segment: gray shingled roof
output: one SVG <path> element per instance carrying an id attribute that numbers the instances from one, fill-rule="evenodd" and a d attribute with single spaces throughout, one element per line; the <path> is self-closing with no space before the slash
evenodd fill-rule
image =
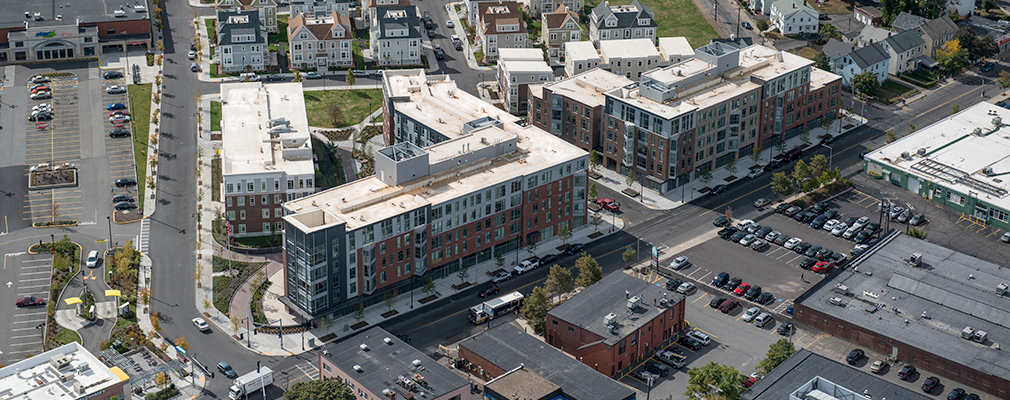
<path id="1" fill-rule="evenodd" d="M 948 35 L 951 35 L 957 31 L 958 27 L 946 16 L 941 16 L 941 17 L 931 20 L 918 27 L 919 31 L 931 39 L 936 40 Z"/>
<path id="2" fill-rule="evenodd" d="M 915 31 L 905 31 L 894 35 L 892 35 L 885 40 L 888 44 L 896 53 L 900 54 L 917 47 L 924 46 L 925 42 L 919 34 Z"/>
<path id="3" fill-rule="evenodd" d="M 502 324 L 458 343 L 463 347 L 506 371 L 522 366 L 561 387 L 564 393 L 572 400 L 593 400 L 597 399 L 618 400 L 627 400 L 634 399 L 636 395 L 635 391 L 607 377 L 543 341 L 533 337 L 512 324 Z M 626 275 L 621 273 L 611 275 Z"/>
<path id="4" fill-rule="evenodd" d="M 256 43 L 266 42 L 266 38 L 258 16 L 258 9 L 248 10 L 231 11 L 219 10 L 217 13 L 217 46 L 234 44 L 232 41 L 232 35 L 254 35 Z M 248 16 L 246 23 L 229 23 L 229 17 L 243 15 Z"/>
<path id="5" fill-rule="evenodd" d="M 579 294 L 549 311 L 548 315 L 580 327 L 604 338 L 603 342 L 608 346 L 612 346 L 643 326 L 668 309 L 654 305 L 656 301 L 666 296 L 673 304 L 683 301 L 684 297 L 679 294 L 624 273 L 613 273 L 587 288 Z M 633 296 L 641 296 L 642 300 L 641 305 L 632 311 L 627 308 L 626 289 Z M 615 332 L 611 332 L 602 320 L 611 312 L 617 315 Z"/>
<path id="6" fill-rule="evenodd" d="M 859 48 L 849 53 L 849 57 L 853 60 L 854 63 L 862 69 L 865 69 L 876 64 L 889 59 L 889 55 L 880 43 L 873 43 L 873 44 Z"/>
<path id="7" fill-rule="evenodd" d="M 858 271 L 850 269 L 841 272 L 799 299 L 796 303 L 834 318 L 844 320 L 885 337 L 996 377 L 1010 377 L 1010 365 L 1006 361 L 1005 351 L 996 350 L 994 343 L 1010 343 L 1010 298 L 996 295 L 995 288 L 1001 282 L 1010 282 L 1010 269 L 928 242 L 900 234 L 896 238 L 868 256 L 866 260 L 857 265 Z M 989 339 L 984 345 L 960 338 L 961 329 L 969 326 L 987 332 Z M 843 296 L 842 306 L 831 304 L 829 299 L 840 296 L 833 289 L 837 283 L 845 285 L 850 296 Z M 916 269 L 905 262 L 914 253 L 921 253 L 922 266 Z M 919 318 L 925 310 L 929 319 Z M 877 294 L 875 299 L 863 293 Z"/>
<path id="8" fill-rule="evenodd" d="M 852 52 L 852 45 L 848 44 L 832 38 L 825 44 L 822 50 L 829 59 L 835 59 L 840 58 Z"/>
<path id="9" fill-rule="evenodd" d="M 908 13 L 909 12 L 901 11 L 890 24 L 892 28 L 898 31 L 902 31 L 913 30 L 928 21 L 928 19 Z"/>
<path id="10" fill-rule="evenodd" d="M 601 2 L 598 6 L 593 9 L 592 14 L 598 15 L 598 28 L 609 29 L 618 29 L 640 27 L 657 27 L 653 13 L 649 7 L 641 3 L 637 0 L 634 0 L 630 5 L 637 7 L 638 12 L 626 12 L 614 13 L 606 1 Z M 603 25 L 604 21 L 609 15 L 614 15 L 618 18 L 618 23 L 616 27 L 606 27 Z M 650 23 L 643 25 L 638 23 L 638 18 L 648 18 Z"/>
<path id="11" fill-rule="evenodd" d="M 411 377 L 413 373 L 420 373 L 431 389 L 422 389 L 430 399 L 441 396 L 468 385 L 467 380 L 438 363 L 420 351 L 402 341 L 378 326 L 338 342 L 330 343 L 323 347 L 329 354 L 321 356 L 326 358 L 341 370 L 374 393 L 380 393 L 385 389 L 391 389 L 399 394 L 398 398 L 404 398 L 406 390 L 396 383 L 399 376 Z M 422 369 L 414 367 L 413 360 L 419 360 Z M 367 345 L 368 351 L 360 349 L 361 344 Z M 361 367 L 361 373 L 354 370 L 356 365 Z M 417 398 L 421 395 L 416 392 L 412 394 Z M 384 342 L 386 338 L 392 341 L 388 344 Z"/>
<path id="12" fill-rule="evenodd" d="M 421 38 L 420 23 L 420 19 L 417 15 L 417 11 L 415 6 L 411 5 L 409 6 L 390 6 L 377 9 L 377 16 L 379 27 L 380 39 L 397 38 Z M 391 27 L 397 29 L 408 28 L 408 36 L 386 37 L 387 27 Z M 387 17 L 389 11 L 397 11 L 401 10 L 406 12 L 406 17 L 400 18 L 393 18 Z"/>
<path id="13" fill-rule="evenodd" d="M 891 35 L 891 31 L 869 25 L 866 25 L 860 32 L 857 38 L 858 43 L 865 45 L 871 43 L 878 43 L 884 41 Z"/>
<path id="14" fill-rule="evenodd" d="M 820 377 L 859 394 L 865 390 L 872 395 L 874 399 L 926 400 L 931 398 L 881 378 L 811 352 L 802 348 L 741 395 L 744 400 L 778 400 L 789 399 L 792 393 L 815 377 Z"/>

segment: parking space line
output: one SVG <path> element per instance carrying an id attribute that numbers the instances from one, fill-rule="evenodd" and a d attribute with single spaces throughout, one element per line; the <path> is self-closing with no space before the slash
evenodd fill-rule
<path id="1" fill-rule="evenodd" d="M 28 327 L 30 328 L 13 328 L 10 330 L 15 331 L 20 331 L 33 330 L 37 330 L 37 329 L 33 327 Z"/>
<path id="2" fill-rule="evenodd" d="M 48 287 L 51 285 L 31 285 L 27 286 L 22 286 L 18 288 L 20 289 L 28 289 L 42 287 Z"/>
<path id="3" fill-rule="evenodd" d="M 998 233 L 1002 230 L 998 229 L 994 229 L 994 231 L 986 236 L 987 237 L 989 237 Z"/>
<path id="4" fill-rule="evenodd" d="M 37 341 L 35 341 L 28 343 L 12 343 L 9 345 L 14 346 L 36 346 L 41 344 L 41 340 Z"/>
<path id="5" fill-rule="evenodd" d="M 35 275 L 44 274 L 48 275 L 52 273 L 48 271 L 41 271 L 39 272 L 22 272 L 21 275 Z"/>
<path id="6" fill-rule="evenodd" d="M 808 348 L 812 345 L 819 341 L 822 338 L 828 336 L 825 334 L 820 334 L 822 335 L 818 335 L 818 337 L 809 344 L 805 346 L 804 347 L 804 348 Z"/>
<path id="7" fill-rule="evenodd" d="M 36 278 L 20 279 L 18 280 L 19 284 L 21 282 L 26 282 L 44 280 L 50 280 L 50 278 L 48 277 L 44 277 L 42 278 Z"/>
<path id="8" fill-rule="evenodd" d="M 39 335 L 37 334 L 35 335 L 27 335 L 15 336 L 11 336 L 10 339 L 14 339 L 33 338 L 39 338 Z M 36 328 L 32 328 L 30 329 L 34 329 Z"/>
<path id="9" fill-rule="evenodd" d="M 35 324 L 46 321 L 44 317 L 43 319 L 34 320 L 20 321 L 13 321 L 10 323 L 19 324 Z"/>
<path id="10" fill-rule="evenodd" d="M 702 298 L 706 297 L 708 293 L 702 293 L 702 295 L 697 298 L 693 301 L 691 302 L 693 303 L 697 302 L 697 301 L 702 299 Z"/>
<path id="11" fill-rule="evenodd" d="M 31 313 L 15 314 L 14 316 L 15 318 L 22 317 L 33 317 L 37 316 L 46 315 L 46 312 L 43 312 L 39 313 Z"/>

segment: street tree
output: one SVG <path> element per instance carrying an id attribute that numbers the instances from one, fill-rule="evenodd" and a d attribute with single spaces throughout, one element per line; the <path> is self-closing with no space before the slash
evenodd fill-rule
<path id="1" fill-rule="evenodd" d="M 928 234 L 925 230 L 920 227 L 911 227 L 907 232 L 908 235 L 915 238 L 922 239 L 926 239 L 928 235 Z"/>
<path id="2" fill-rule="evenodd" d="M 780 155 L 785 153 L 785 150 L 786 146 L 785 142 L 780 140 L 775 143 L 775 148 Z"/>
<path id="3" fill-rule="evenodd" d="M 469 276 L 469 272 L 468 271 L 469 267 L 464 265 L 465 266 L 461 266 L 461 267 L 457 273 L 457 277 L 459 277 L 461 281 L 460 284 L 462 284 L 466 281 Z"/>
<path id="4" fill-rule="evenodd" d="M 798 186 L 802 186 L 802 184 L 806 179 L 810 177 L 810 170 L 806 163 L 802 160 L 798 160 L 794 166 L 794 169 L 792 173 L 792 177 Z"/>
<path id="5" fill-rule="evenodd" d="M 997 79 L 996 78 L 1000 90 L 1004 90 L 1010 87 L 1010 73 L 1006 70 L 1001 70 Z"/>
<path id="6" fill-rule="evenodd" d="M 588 192 L 589 200 L 594 200 L 598 197 L 598 193 L 595 182 L 591 184 L 591 185 Z"/>
<path id="7" fill-rule="evenodd" d="M 815 67 L 826 71 L 830 71 L 830 67 L 829 60 L 826 54 L 822 51 L 818 51 L 814 56 L 813 60 L 815 63 Z"/>
<path id="8" fill-rule="evenodd" d="M 597 151 L 593 150 L 590 153 L 589 164 L 591 172 L 595 173 L 601 164 L 601 156 Z"/>
<path id="9" fill-rule="evenodd" d="M 593 212 L 591 215 L 590 219 L 590 223 L 594 226 L 594 229 L 597 233 L 599 230 L 599 225 L 603 224 L 603 219 L 599 212 Z"/>
<path id="10" fill-rule="evenodd" d="M 583 253 L 583 255 L 577 259 L 575 265 L 579 271 L 579 275 L 575 283 L 578 286 L 587 287 L 602 279 L 602 270 L 595 259 L 587 253 Z"/>
<path id="11" fill-rule="evenodd" d="M 957 39 L 952 39 L 942 44 L 935 52 L 935 59 L 945 71 L 951 73 L 959 71 L 967 64 L 969 55 L 968 50 L 964 48 Z"/>
<path id="12" fill-rule="evenodd" d="M 705 185 L 707 186 L 713 179 L 712 172 L 706 169 L 705 169 L 698 175 L 698 179 Z"/>
<path id="13" fill-rule="evenodd" d="M 395 297 L 392 292 L 388 292 L 384 294 L 384 303 L 385 303 L 387 307 L 387 311 L 392 311 L 393 307 L 395 303 Z"/>
<path id="14" fill-rule="evenodd" d="M 951 114 L 955 114 L 959 112 L 961 107 L 960 106 L 959 104 L 954 104 L 956 105 L 951 106 Z"/>
<path id="15" fill-rule="evenodd" d="M 828 170 L 828 161 L 826 156 L 822 154 L 819 154 L 814 156 L 809 164 L 809 168 L 811 176 L 815 177 L 819 177 Z"/>
<path id="16" fill-rule="evenodd" d="M 567 244 L 567 241 L 572 237 L 572 233 L 571 228 L 566 225 L 563 229 L 559 232 L 558 237 L 562 240 L 563 244 Z"/>
<path id="17" fill-rule="evenodd" d="M 853 88 L 857 91 L 868 96 L 876 96 L 879 88 L 879 82 L 875 74 L 871 71 L 866 71 L 853 77 L 851 83 Z"/>
<path id="18" fill-rule="evenodd" d="M 422 288 L 422 293 L 428 294 L 429 295 L 435 292 L 436 288 L 432 278 L 431 277 L 427 277 L 424 282 Z"/>
<path id="19" fill-rule="evenodd" d="M 556 264 L 551 267 L 549 273 L 544 285 L 546 290 L 552 295 L 559 295 L 571 292 L 574 287 L 574 281 L 570 270 L 559 265 Z"/>
<path id="20" fill-rule="evenodd" d="M 352 389 L 345 382 L 328 378 L 296 383 L 288 390 L 284 393 L 283 400 L 354 400 L 356 397 Z"/>
<path id="21" fill-rule="evenodd" d="M 520 311 L 523 317 L 532 328 L 537 335 L 544 335 L 546 324 L 546 317 L 547 313 L 551 308 L 551 302 L 546 290 L 541 285 L 533 288 L 531 294 L 524 299 Z"/>
<path id="22" fill-rule="evenodd" d="M 897 138 L 895 133 L 893 129 L 888 129 L 885 133 L 885 141 L 886 143 L 890 143 L 894 142 Z"/>
<path id="23" fill-rule="evenodd" d="M 756 166 L 759 163 L 761 156 L 762 149 L 760 147 L 756 146 L 752 148 L 752 150 L 750 156 Z"/>
<path id="24" fill-rule="evenodd" d="M 908 125 L 908 132 L 909 134 L 913 133 L 916 129 L 916 128 L 913 124 L 909 122 Z"/>
<path id="25" fill-rule="evenodd" d="M 769 20 L 765 19 L 759 19 L 755 21 L 755 25 L 759 31 L 763 31 L 767 30 L 770 26 L 770 24 Z"/>
<path id="26" fill-rule="evenodd" d="M 622 258 L 625 262 L 628 267 L 635 261 L 637 252 L 631 245 L 628 245 L 625 250 L 622 254 Z"/>
<path id="27" fill-rule="evenodd" d="M 732 174 L 735 174 L 738 170 L 736 164 L 736 159 L 734 158 L 730 158 L 724 166 L 725 169 Z"/>
<path id="28" fill-rule="evenodd" d="M 830 23 L 825 23 L 820 29 L 819 33 L 823 39 L 839 39 L 842 35 L 844 33 L 839 30 Z"/>
<path id="29" fill-rule="evenodd" d="M 711 399 L 715 395 L 720 394 L 727 399 L 738 400 L 742 392 L 746 389 L 741 383 L 747 378 L 731 366 L 722 365 L 715 362 L 711 362 L 701 367 L 694 367 L 688 370 L 688 383 L 684 395 L 691 400 L 698 400 Z"/>
<path id="30" fill-rule="evenodd" d="M 187 341 L 186 340 L 185 335 L 180 335 L 182 336 L 177 337 L 174 344 L 176 346 L 188 351 L 190 347 Z"/>
<path id="31" fill-rule="evenodd" d="M 773 192 L 779 195 L 784 197 L 794 193 L 795 189 L 792 180 L 783 172 L 780 172 L 773 174 L 771 188 Z"/>
<path id="32" fill-rule="evenodd" d="M 808 142 L 810 137 L 809 134 L 809 130 L 805 124 L 804 124 L 801 129 L 800 139 L 804 142 Z"/>
<path id="33" fill-rule="evenodd" d="M 530 257 L 534 256 L 536 251 L 538 247 L 537 242 L 533 240 L 528 240 L 528 242 L 525 248 Z"/>
<path id="34" fill-rule="evenodd" d="M 625 182 L 629 189 L 631 189 L 632 185 L 636 182 L 637 178 L 636 177 L 636 173 L 634 168 L 630 168 L 627 175 L 626 176 Z"/>
<path id="35" fill-rule="evenodd" d="M 769 373 L 776 367 L 794 354 L 796 350 L 792 342 L 787 338 L 782 338 L 775 342 L 770 346 L 765 359 L 758 364 L 758 369 L 763 375 L 767 375 Z"/>
<path id="36" fill-rule="evenodd" d="M 351 70 L 348 70 L 345 76 L 345 81 L 349 87 L 355 85 L 356 79 Z"/>
<path id="37" fill-rule="evenodd" d="M 997 55 L 999 51 L 999 46 L 994 38 L 991 34 L 986 34 L 978 39 L 974 48 L 974 53 L 978 59 L 981 59 L 993 57 Z"/>
<path id="38" fill-rule="evenodd" d="M 830 128 L 833 121 L 834 120 L 830 117 L 826 116 L 822 118 L 820 127 L 824 130 L 826 131 Z"/>

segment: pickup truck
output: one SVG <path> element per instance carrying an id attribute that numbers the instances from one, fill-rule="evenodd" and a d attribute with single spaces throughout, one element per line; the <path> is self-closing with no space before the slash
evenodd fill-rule
<path id="1" fill-rule="evenodd" d="M 675 368 L 680 369 L 686 365 L 686 356 L 680 355 L 668 350 L 656 350 L 656 359 Z"/>
<path id="2" fill-rule="evenodd" d="M 514 270 L 517 275 L 521 275 L 523 273 L 534 269 L 539 266 L 539 258 L 535 256 L 524 260 L 520 262 L 520 264 L 514 267 Z"/>

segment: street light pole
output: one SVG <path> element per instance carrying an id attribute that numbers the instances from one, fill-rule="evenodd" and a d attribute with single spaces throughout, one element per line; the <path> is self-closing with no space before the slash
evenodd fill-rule
<path id="1" fill-rule="evenodd" d="M 832 164 L 833 151 L 832 147 L 822 143 L 819 145 L 829 149 L 829 169 L 831 168 Z"/>

